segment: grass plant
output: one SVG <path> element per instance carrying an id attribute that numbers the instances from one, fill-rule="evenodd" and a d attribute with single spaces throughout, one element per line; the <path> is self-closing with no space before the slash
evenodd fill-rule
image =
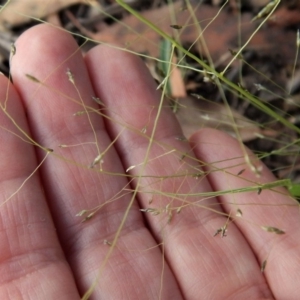
<path id="1" fill-rule="evenodd" d="M 283 111 L 271 105 L 243 87 L 243 69 L 248 63 L 243 54 L 250 42 L 272 16 L 280 3 L 280 0 L 272 1 L 264 7 L 252 21 L 258 24 L 247 41 L 240 44 L 239 48 L 232 52 L 232 57 L 220 71 L 206 49 L 207 57 L 202 58 L 192 52 L 192 47 L 187 47 L 181 44 L 180 39 L 181 30 L 189 26 L 199 33 L 195 43 L 200 43 L 205 50 L 205 40 L 203 34 L 207 28 L 201 28 L 201 20 L 197 20 L 194 9 L 189 0 L 183 1 L 182 7 L 190 16 L 185 24 L 176 24 L 177 16 L 182 10 L 171 9 L 174 33 L 170 35 L 160 28 L 160 24 L 154 24 L 123 0 L 115 0 L 117 4 L 162 38 L 164 49 L 159 57 L 154 57 L 132 51 L 131 45 L 111 46 L 138 55 L 163 69 L 158 86 L 161 90 L 161 98 L 158 106 L 149 110 L 148 119 L 153 118 L 153 125 L 146 120 L 144 126 L 136 128 L 108 113 L 104 103 L 95 95 L 91 95 L 98 108 L 88 105 L 77 87 L 80 78 L 73 74 L 72 69 L 66 70 L 65 79 L 73 86 L 76 97 L 67 95 L 51 86 L 47 80 L 51 74 L 42 79 L 31 73 L 25 74 L 29 82 L 36 84 L 37 90 L 49 91 L 75 104 L 78 108 L 74 113 L 73 122 L 88 122 L 93 133 L 93 138 L 88 141 L 80 141 L 76 144 L 44 145 L 34 140 L 31 136 L 8 111 L 7 98 L 1 101 L 1 112 L 13 123 L 15 130 L 8 133 L 16 139 L 20 139 L 26 144 L 31 144 L 43 152 L 42 158 L 38 165 L 14 193 L 6 197 L 5 201 L 0 204 L 1 209 L 18 195 L 30 179 L 43 165 L 50 158 L 65 164 L 75 166 L 86 172 L 98 173 L 104 176 L 125 177 L 127 182 L 119 192 L 109 199 L 99 201 L 99 205 L 94 207 L 83 207 L 74 217 L 83 227 L 97 219 L 99 211 L 112 204 L 122 200 L 123 195 L 130 196 L 130 200 L 124 212 L 117 230 L 114 234 L 103 241 L 107 246 L 107 252 L 104 259 L 98 265 L 98 274 L 82 299 L 88 299 L 105 274 L 105 270 L 115 250 L 120 247 L 118 243 L 131 210 L 140 194 L 149 199 L 149 205 L 140 209 L 142 214 L 154 216 L 163 238 L 157 244 L 164 254 L 164 244 L 168 242 L 168 236 L 164 233 L 167 226 L 173 226 L 173 219 L 179 219 L 187 207 L 194 207 L 200 210 L 207 210 L 224 216 L 225 224 L 211 232 L 211 239 L 217 239 L 219 235 L 230 239 L 230 223 L 242 222 L 258 231 L 261 230 L 274 235 L 274 239 L 285 234 L 284 219 L 281 224 L 258 224 L 247 218 L 247 211 L 253 208 L 263 210 L 266 215 L 273 204 L 265 201 L 239 204 L 240 194 L 251 193 L 263 197 L 266 190 L 276 193 L 290 194 L 291 206 L 298 206 L 297 198 L 300 194 L 300 184 L 288 176 L 266 183 L 261 177 L 261 165 L 258 160 L 273 156 L 295 155 L 295 165 L 299 151 L 299 139 L 300 129 Z M 163 108 L 174 104 L 177 100 L 172 98 L 172 89 L 169 81 L 175 67 L 183 77 L 190 71 L 197 73 L 218 90 L 222 103 L 226 108 L 231 127 L 244 153 L 243 157 L 233 157 L 225 162 L 227 167 L 219 168 L 224 162 L 216 162 L 208 165 L 199 160 L 199 169 L 191 166 L 196 161 L 191 153 L 187 153 L 156 138 L 158 124 Z M 267 123 L 254 124 L 259 128 L 274 130 L 274 124 L 280 124 L 292 135 L 277 141 L 282 146 L 269 152 L 261 152 L 252 157 L 244 145 L 240 130 L 230 106 L 228 99 L 232 94 L 246 105 L 251 105 L 269 117 Z M 121 137 L 129 131 L 147 142 L 147 149 L 142 160 L 128 167 L 124 174 L 116 173 L 106 169 L 105 156 L 116 144 Z M 221 173 L 229 177 L 238 177 L 242 179 L 245 168 L 252 171 L 256 179 L 250 182 L 246 180 L 243 187 L 230 186 L 226 189 L 209 192 L 195 192 L 195 187 L 211 173 Z M 92 120 L 96 115 L 118 125 L 121 129 L 106 148 L 101 148 Z M 147 166 L 163 157 L 180 163 L 175 171 L 162 170 L 159 176 L 149 174 Z M 232 195 L 232 205 L 236 208 L 229 213 L 221 212 L 215 208 L 218 203 L 209 199 L 216 199 L 223 195 Z M 61 29 L 84 41 L 81 45 L 82 49 L 88 44 L 101 44 L 102 40 L 96 40 L 84 34 Z M 227 75 L 236 61 L 240 64 L 239 82 L 232 81 Z M 257 83 L 260 88 L 272 93 L 269 89 L 264 87 L 259 81 L 270 80 L 250 63 L 250 67 L 257 73 Z M 76 160 L 65 151 L 72 148 L 82 149 L 84 159 Z M 209 27 L 223 10 L 227 8 L 229 1 L 225 1 L 218 14 L 205 26 Z M 87 158 L 84 153 L 85 147 L 93 147 L 95 156 Z M 284 102 L 292 95 L 285 87 L 273 82 L 277 86 L 284 91 Z M 10 0 L 1 7 L 0 15 L 5 15 L 10 8 Z M 143 40 L 143 35 L 132 29 L 138 43 Z M 268 254 L 261 263 L 262 272 L 267 268 Z M 292 77 L 297 69 L 298 54 L 294 59 Z M 186 106 L 179 103 L 173 110 L 175 114 Z M 295 48 L 298 53 L 299 43 L 299 32 L 295 38 Z M 101 8 L 92 1 L 85 0 L 86 5 L 94 5 L 96 10 Z M 10 61 L 19 50 L 12 46 Z M 182 188 L 191 177 L 194 183 L 187 188 Z M 186 143 L 186 138 L 178 136 L 177 144 Z M 33 20 L 43 23 L 44 19 L 34 16 L 28 16 Z M 151 251 L 151 249 L 136 249 L 132 244 L 132 251 Z M 153 147 L 161 149 L 159 153 L 154 155 L 152 151 Z M 160 198 L 168 199 L 168 205 L 161 204 Z M 264 140 L 278 139 L 262 135 Z M 162 267 L 161 285 L 164 285 L 163 276 L 164 268 Z M 111 15 L 115 22 L 126 25 Z M 12 11 L 17 15 L 22 15 L 23 11 Z M 53 67 L 53 72 L 60 68 L 60 64 Z M 172 189 L 164 188 L 174 182 Z M 216 127 L 222 129 L 222 120 Z M 173 1 L 167 1 L 172 9 Z M 282 206 L 283 215 L 287 205 Z M 7 95 L 10 88 L 10 82 L 7 87 Z M 47 0 L 44 5 L 52 5 Z M 203 4 L 200 0 L 197 9 Z M 66 63 L 73 54 L 61 64 Z M 294 166 L 287 166 L 290 171 Z M 269 248 L 270 256 L 273 249 Z M 8 129 L 1 127 L 4 132 Z M 157 44 L 157 48 L 162 46 Z M 240 171 L 236 172 L 237 167 Z"/>

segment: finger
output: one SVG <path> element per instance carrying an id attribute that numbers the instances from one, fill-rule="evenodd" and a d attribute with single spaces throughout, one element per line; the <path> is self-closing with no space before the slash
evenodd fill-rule
<path id="1" fill-rule="evenodd" d="M 0 286 L 0 299 L 35 298 L 58 298 L 65 294 L 65 299 L 80 299 L 72 274 L 59 243 L 53 222 L 46 203 L 38 174 L 37 163 L 33 147 L 28 138 L 29 132 L 23 108 L 19 98 L 14 88 L 4 76 L 0 76 L 0 97 L 1 101 L 0 114 L 0 142 L 1 146 L 0 159 L 0 246 L 0 271 L 1 275 Z"/>
<path id="2" fill-rule="evenodd" d="M 105 104 L 108 119 L 106 123 L 112 138 L 119 136 L 116 144 L 125 168 L 136 178 L 132 183 L 134 192 L 138 192 L 138 197 L 150 227 L 156 239 L 163 244 L 166 259 L 170 264 L 184 294 L 184 298 L 191 299 L 205 298 L 209 293 L 210 298 L 218 299 L 235 296 L 245 297 L 250 295 L 255 298 L 262 296 L 269 297 L 270 293 L 254 256 L 239 231 L 233 226 L 231 239 L 223 239 L 213 237 L 214 232 L 226 223 L 226 218 L 222 217 L 222 211 L 215 198 L 202 197 L 201 193 L 211 191 L 210 185 L 201 173 L 200 163 L 195 158 L 188 142 L 182 140 L 182 132 L 172 113 L 165 103 L 160 107 L 160 97 L 152 79 L 140 60 L 135 57 L 118 50 L 103 47 L 94 49 L 87 55 L 86 62 L 97 93 Z M 101 60 L 101 72 L 93 62 Z M 117 86 L 113 86 L 112 82 L 119 82 Z M 107 60 L 114 55 L 114 61 Z"/>
<path id="3" fill-rule="evenodd" d="M 52 148 L 54 152 L 45 162 L 41 170 L 44 187 L 61 242 L 74 274 L 79 289 L 82 294 L 95 283 L 99 284 L 93 294 L 95 298 L 116 299 L 124 299 L 124 294 L 129 299 L 136 298 L 137 293 L 147 298 L 181 298 L 179 290 L 169 268 L 165 265 L 165 274 L 168 278 L 168 283 L 161 289 L 161 270 L 163 266 L 160 251 L 151 235 L 145 227 L 136 202 L 131 202 L 132 196 L 128 190 L 128 180 L 122 174 L 123 168 L 112 143 L 106 132 L 99 107 L 91 96 L 97 96 L 94 92 L 81 54 L 75 42 L 69 34 L 49 26 L 36 26 L 21 36 L 17 43 L 17 54 L 13 61 L 12 69 L 14 81 L 24 100 L 34 138 L 42 145 Z M 89 210 L 87 214 L 97 212 L 92 219 L 82 223 L 83 218 L 74 217 L 83 209 Z M 121 232 L 116 245 L 109 246 L 114 240 L 119 229 Z M 32 82 L 25 77 L 26 72 L 36 79 Z M 122 228 L 119 227 L 126 214 L 126 221 Z M 93 62 L 100 68 L 101 60 Z M 101 159 L 94 161 L 101 154 Z M 127 208 L 131 208 L 127 213 Z M 98 278 L 99 282 L 94 282 Z"/>
<path id="4" fill-rule="evenodd" d="M 226 211 L 234 217 L 238 208 L 244 215 L 240 218 L 235 218 L 235 222 L 248 241 L 257 256 L 260 263 L 266 262 L 265 275 L 276 299 L 287 298 L 297 298 L 295 285 L 300 279 L 298 268 L 300 261 L 299 249 L 300 243 L 299 210 L 298 206 L 285 189 L 281 188 L 263 189 L 260 194 L 257 190 L 236 194 L 228 193 L 219 197 Z M 195 148 L 196 155 L 207 162 L 208 179 L 215 190 L 223 191 L 261 185 L 277 181 L 270 171 L 247 150 L 252 166 L 262 173 L 257 177 L 245 159 L 245 154 L 238 141 L 218 131 L 209 129 L 201 131 L 192 138 L 192 142 Z M 269 227 L 273 227 L 283 230 L 286 234 L 278 234 L 266 231 Z M 236 176 L 243 168 L 245 171 L 240 175 Z"/>

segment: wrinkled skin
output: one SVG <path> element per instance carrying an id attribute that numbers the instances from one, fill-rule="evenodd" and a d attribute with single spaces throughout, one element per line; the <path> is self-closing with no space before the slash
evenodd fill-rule
<path id="1" fill-rule="evenodd" d="M 11 72 L 14 84 L 8 87 L 7 111 L 22 129 L 30 133 L 39 144 L 53 149 L 39 169 L 10 200 L 1 206 L 0 299 L 79 299 L 92 284 L 110 247 L 104 240 L 112 242 L 127 209 L 131 205 L 117 243 L 102 272 L 91 299 L 270 299 L 295 299 L 299 297 L 300 268 L 300 232 L 298 208 L 284 189 L 264 190 L 259 196 L 256 191 L 244 193 L 222 195 L 216 199 L 180 198 L 192 202 L 198 200 L 198 205 L 186 205 L 178 215 L 175 210 L 169 225 L 166 213 L 156 216 L 139 210 L 143 208 L 177 206 L 185 203 L 158 194 L 154 195 L 150 206 L 151 195 L 146 190 L 179 193 L 194 193 L 235 189 L 275 180 L 270 171 L 259 162 L 254 162 L 262 171 L 259 179 L 245 163 L 243 150 L 236 140 L 217 130 L 203 129 L 192 136 L 190 142 L 177 139 L 182 135 L 181 129 L 170 109 L 164 106 L 156 126 L 155 119 L 160 98 L 154 82 L 140 59 L 130 54 L 104 46 L 96 46 L 83 58 L 70 34 L 46 25 L 39 25 L 25 32 L 16 43 L 16 53 L 11 62 Z M 1 111 L 0 125 L 1 167 L 1 203 L 19 188 L 45 156 L 46 152 L 13 135 L 11 131 L 22 135 Z M 77 92 L 65 73 L 68 67 L 74 75 L 76 86 L 86 105 L 99 108 L 91 96 L 98 96 L 105 105 L 103 111 L 109 118 L 104 118 L 95 113 L 79 116 L 72 115 L 83 108 L 70 99 L 80 100 Z M 150 175 L 194 174 L 200 163 L 190 157 L 196 157 L 202 164 L 208 175 L 197 178 L 188 175 L 164 180 L 152 176 L 129 182 L 126 176 L 109 175 L 105 172 L 124 174 L 126 169 L 133 165 L 138 165 L 125 174 L 137 175 L 141 172 Z M 112 198 L 123 189 L 122 197 L 102 207 L 92 219 L 83 223 L 81 218 L 75 216 L 80 210 L 92 208 Z M 87 168 L 97 155 L 95 144 L 87 144 L 97 138 L 100 152 L 104 151 L 121 131 L 119 136 L 103 157 L 102 168 L 105 174 L 98 172 L 100 164 L 91 169 Z M 226 237 L 214 236 L 215 231 L 226 224 L 228 214 L 234 216 L 238 208 L 244 213 L 240 220 L 228 224 Z M 156 129 L 148 161 L 144 168 L 140 164 L 145 158 L 149 141 L 145 136 L 151 134 L 154 125 Z M 3 75 L 0 79 L 1 105 L 5 104 L 8 81 Z M 261 225 L 278 227 L 286 233 L 279 235 L 261 230 Z M 138 183 L 143 193 L 138 193 L 131 203 L 132 194 L 129 189 L 133 190 Z M 31 74 L 46 84 L 41 85 L 28 79 L 24 74 Z M 176 149 L 191 156 L 181 160 L 179 155 L 169 150 Z M 78 163 L 74 164 L 57 158 L 54 153 Z M 261 263 L 268 258 L 265 272 L 261 273 Z M 59 149 L 59 144 L 82 145 Z M 259 203 L 264 205 L 242 205 L 250 203 Z M 155 246 L 162 241 L 164 246 Z M 236 176 L 244 168 L 244 173 Z"/>

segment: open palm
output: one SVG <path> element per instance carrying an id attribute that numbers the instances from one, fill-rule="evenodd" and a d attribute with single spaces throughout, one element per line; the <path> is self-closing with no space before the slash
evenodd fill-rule
<path id="1" fill-rule="evenodd" d="M 170 109 L 164 106 L 156 122 L 160 98 L 154 82 L 141 61 L 133 55 L 103 46 L 94 47 L 84 58 L 69 34 L 46 25 L 40 25 L 27 31 L 17 41 L 11 69 L 14 86 L 10 85 L 4 76 L 0 77 L 1 106 L 7 110 L 1 112 L 0 125 L 2 129 L 0 135 L 1 148 L 0 171 L 1 203 L 10 198 L 0 209 L 1 258 L 0 265 L 0 299 L 79 299 L 90 287 L 101 271 L 91 299 L 260 299 L 264 298 L 295 299 L 299 297 L 300 238 L 299 211 L 284 189 L 264 190 L 260 195 L 256 192 L 220 194 L 218 198 L 190 196 L 186 194 L 235 189 L 275 180 L 270 172 L 257 161 L 256 166 L 262 169 L 260 179 L 246 165 L 242 149 L 236 140 L 216 130 L 204 129 L 194 135 L 189 143 L 181 139 L 182 131 Z M 25 131 L 30 133 L 38 144 L 55 150 L 48 154 L 38 147 L 26 142 L 12 133 L 22 136 L 7 114 Z M 96 215 L 85 223 L 76 214 L 82 210 L 96 207 L 104 203 Z M 261 230 L 262 225 L 280 227 L 286 234 L 278 235 Z M 84 101 L 86 109 L 98 109 L 108 117 L 104 118 L 97 114 L 86 110 L 79 117 L 73 114 L 83 109 L 80 101 Z M 129 205 L 130 206 L 116 244 L 111 246 Z M 230 222 L 226 216 L 234 216 L 238 209 L 243 215 L 238 222 Z M 226 237 L 212 235 L 226 224 L 227 228 Z M 31 74 L 43 84 L 29 80 L 25 74 Z M 208 176 L 200 176 L 200 160 Z M 67 78 L 66 71 L 73 74 L 75 85 Z M 261 265 L 267 259 L 265 273 L 261 273 Z M 46 155 L 45 160 L 38 171 L 33 172 Z M 99 97 L 103 105 L 97 104 L 92 97 Z M 99 161 L 94 161 L 98 153 L 104 153 Z M 247 169 L 240 175 L 235 177 L 241 169 Z M 112 249 L 110 257 L 105 261 L 107 253 Z M 155 127 L 155 133 L 152 140 L 150 135 Z M 183 160 L 178 153 L 187 154 Z M 150 207 L 156 211 L 146 211 Z M 69 147 L 58 147 L 63 144 Z"/>

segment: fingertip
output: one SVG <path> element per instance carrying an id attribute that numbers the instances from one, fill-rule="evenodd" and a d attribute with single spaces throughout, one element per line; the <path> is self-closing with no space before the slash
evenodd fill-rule
<path id="1" fill-rule="evenodd" d="M 98 45 L 90 50 L 85 57 L 85 61 L 90 73 L 91 78 L 94 78 L 97 85 L 102 86 L 101 90 L 111 91 L 114 95 L 116 92 L 116 86 L 118 86 L 118 91 L 122 91 L 122 94 L 129 99 L 134 95 L 142 96 L 148 93 L 155 97 L 159 97 L 160 93 L 156 91 L 156 84 L 149 71 L 143 62 L 138 56 L 128 52 L 120 45 L 115 44 L 111 45 Z"/>
<path id="2" fill-rule="evenodd" d="M 194 149 L 195 155 L 199 158 L 205 157 L 206 160 L 210 160 L 210 157 L 217 157 L 217 156 L 221 157 L 231 153 L 232 148 L 236 148 L 239 144 L 237 140 L 226 133 L 216 129 L 210 128 L 203 128 L 198 131 L 191 136 L 189 140 L 191 145 L 192 149 Z"/>
<path id="3" fill-rule="evenodd" d="M 49 24 L 39 24 L 32 27 L 22 33 L 19 37 L 16 42 L 16 48 L 27 46 L 25 47 L 29 50 L 35 49 L 38 50 L 41 48 L 46 51 L 48 47 L 48 50 L 56 46 L 54 45 L 60 46 L 59 42 L 63 42 L 64 46 L 68 46 L 70 42 L 72 47 L 76 43 L 72 36 L 62 28 L 56 27 Z M 49 48 L 49 41 L 54 41 Z M 16 55 L 18 52 L 16 50 Z"/>
<path id="4" fill-rule="evenodd" d="M 226 141 L 231 142 L 236 141 L 236 139 L 231 136 L 223 131 L 212 128 L 202 128 L 193 134 L 190 138 L 190 142 L 193 143 L 199 143 L 204 139 Z"/>
<path id="5" fill-rule="evenodd" d="M 58 67 L 57 62 L 63 62 L 70 55 L 75 52 L 76 52 L 77 46 L 76 42 L 70 34 L 62 29 L 46 24 L 39 24 L 25 31 L 17 40 L 15 44 L 16 50 L 16 54 L 12 57 L 11 64 L 11 70 L 14 81 L 16 79 L 16 85 L 19 86 L 19 81 L 25 78 L 25 74 L 38 74 L 41 80 L 49 75 L 49 69 L 52 68 Z"/>
<path id="6" fill-rule="evenodd" d="M 55 135 L 56 139 L 66 139 L 71 135 L 78 135 L 91 130 L 89 122 L 83 124 L 73 117 L 77 112 L 82 110 L 81 102 L 84 101 L 85 105 L 96 108 L 97 104 L 92 100 L 92 96 L 95 96 L 81 51 L 73 37 L 67 32 L 55 27 L 48 25 L 39 25 L 30 29 L 21 35 L 16 44 L 16 54 L 12 59 L 12 76 L 15 84 L 26 110 L 33 136 L 42 143 L 51 136 Z M 97 122 L 97 126 L 102 126 L 102 119 L 95 114 L 91 117 Z"/>
<path id="7" fill-rule="evenodd" d="M 231 188 L 239 188 L 251 185 L 270 183 L 276 181 L 276 178 L 270 169 L 261 161 L 259 157 L 240 141 L 229 135 L 221 131 L 213 129 L 204 129 L 192 135 L 190 142 L 197 158 L 205 163 L 205 168 L 209 175 L 208 177 L 211 184 L 216 190 L 227 190 L 229 185 Z M 280 187 L 276 189 L 285 195 L 288 195 L 285 189 Z M 289 197 L 286 197 L 286 201 L 290 201 Z M 265 196 L 268 192 L 264 192 Z"/>

